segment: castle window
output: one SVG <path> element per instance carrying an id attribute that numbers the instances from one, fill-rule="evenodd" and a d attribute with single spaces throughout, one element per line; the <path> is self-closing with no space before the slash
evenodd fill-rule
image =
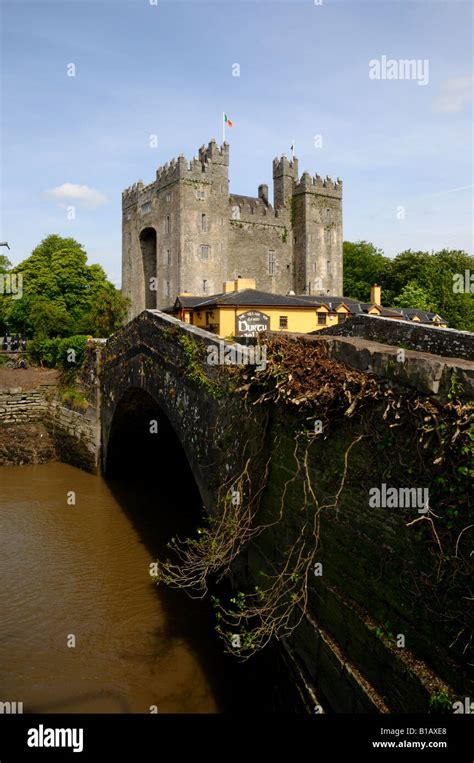
<path id="1" fill-rule="evenodd" d="M 324 231 L 324 238 L 325 244 L 329 245 L 331 242 L 331 230 L 328 228 L 327 227 Z"/>
<path id="2" fill-rule="evenodd" d="M 317 321 L 318 325 L 326 325 L 326 321 L 327 317 L 325 312 L 317 312 Z"/>
<path id="3" fill-rule="evenodd" d="M 196 198 L 199 200 L 204 200 L 205 198 L 205 191 L 197 190 L 196 193 Z"/>
<path id="4" fill-rule="evenodd" d="M 150 212 L 152 207 L 151 202 L 147 202 L 143 204 L 142 204 L 140 208 L 140 210 L 141 214 L 145 214 Z"/>
<path id="5" fill-rule="evenodd" d="M 171 194 L 172 193 L 168 192 L 166 194 L 166 202 L 170 202 L 171 200 Z"/>
<path id="6" fill-rule="evenodd" d="M 280 316 L 279 319 L 279 328 L 282 329 L 288 329 L 288 316 Z"/>
<path id="7" fill-rule="evenodd" d="M 132 237 L 131 233 L 128 233 L 128 245 L 131 246 Z"/>
<path id="8" fill-rule="evenodd" d="M 202 290 L 204 294 L 207 294 L 208 288 L 208 283 L 207 279 L 203 279 L 202 284 Z"/>
<path id="9" fill-rule="evenodd" d="M 327 275 L 331 275 L 332 271 L 332 268 L 331 261 L 327 261 L 326 265 L 326 269 Z"/>
<path id="10" fill-rule="evenodd" d="M 232 207 L 232 211 L 231 216 L 233 220 L 239 220 L 241 216 L 241 210 L 239 205 L 233 205 Z"/>
<path id="11" fill-rule="evenodd" d="M 170 282 L 168 279 L 165 283 L 165 296 L 169 297 L 170 295 Z"/>
<path id="12" fill-rule="evenodd" d="M 167 249 L 165 255 L 165 264 L 169 266 L 169 264 L 170 266 L 172 261 L 171 258 L 171 250 L 169 249 Z"/>
<path id="13" fill-rule="evenodd" d="M 268 271 L 269 275 L 274 276 L 276 273 L 276 256 L 275 251 L 271 250 L 268 253 Z"/>
<path id="14" fill-rule="evenodd" d="M 210 246 L 208 245 L 201 245 L 201 259 L 206 260 L 210 259 L 209 258 L 209 254 Z"/>
<path id="15" fill-rule="evenodd" d="M 207 215 L 203 213 L 202 215 L 201 213 L 201 230 L 203 231 L 207 231 Z"/>
<path id="16" fill-rule="evenodd" d="M 331 223 L 332 221 L 332 217 L 331 210 L 332 209 L 328 208 L 325 211 L 325 219 L 326 223 Z"/>
<path id="17" fill-rule="evenodd" d="M 167 215 L 165 221 L 165 233 L 170 233 L 171 229 L 171 222 L 170 215 Z"/>
<path id="18" fill-rule="evenodd" d="M 314 274 L 317 270 L 317 266 L 316 262 L 313 262 L 313 272 Z"/>

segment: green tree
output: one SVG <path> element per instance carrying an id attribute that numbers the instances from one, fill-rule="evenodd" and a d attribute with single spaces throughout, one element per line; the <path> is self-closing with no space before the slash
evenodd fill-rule
<path id="1" fill-rule="evenodd" d="M 354 243 L 345 241 L 343 245 L 344 278 L 343 291 L 345 296 L 366 302 L 370 301 L 370 286 L 376 283 L 382 285 L 390 269 L 391 263 L 390 259 L 384 256 L 382 251 L 367 241 L 359 241 Z"/>
<path id="2" fill-rule="evenodd" d="M 125 314 L 120 295 L 115 295 L 116 289 L 108 280 L 102 267 L 97 264 L 87 265 L 87 253 L 80 244 L 72 238 L 65 238 L 54 234 L 48 236 L 35 248 L 30 256 L 13 269 L 23 276 L 23 296 L 20 300 L 7 299 L 4 310 L 4 318 L 9 330 L 41 336 L 60 336 L 81 331 L 96 333 L 92 330 L 97 324 L 97 312 L 108 311 L 108 321 L 101 320 L 100 325 L 103 329 L 112 326 L 112 331 L 124 322 Z M 106 305 L 101 307 L 100 300 L 105 300 Z"/>
<path id="3" fill-rule="evenodd" d="M 391 273 L 391 283 L 398 299 L 406 285 L 410 283 L 415 284 L 427 294 L 432 312 L 438 313 L 449 322 L 450 327 L 474 331 L 474 301 L 471 293 L 455 293 L 453 277 L 457 274 L 464 274 L 465 270 L 474 272 L 474 258 L 461 250 L 444 250 L 437 252 L 413 252 L 409 250 L 401 253 L 394 258 Z"/>
<path id="4" fill-rule="evenodd" d="M 107 337 L 121 326 L 125 322 L 129 300 L 123 297 L 122 293 L 111 284 L 108 284 L 98 291 L 90 311 L 79 323 L 80 330 L 96 337 Z"/>
<path id="5" fill-rule="evenodd" d="M 414 281 L 410 281 L 402 290 L 398 297 L 395 298 L 394 303 L 397 306 L 408 308 L 414 308 L 425 311 L 432 312 L 436 307 L 432 302 L 428 293 L 425 289 L 421 287 Z"/>
<path id="6" fill-rule="evenodd" d="M 355 243 L 344 242 L 344 295 L 368 302 L 370 298 L 370 285 L 378 281 L 382 288 L 382 303 L 387 307 L 394 305 L 417 308 L 440 314 L 452 328 L 474 331 L 474 300 L 471 292 L 457 293 L 454 288 L 454 278 L 457 274 L 463 277 L 465 272 L 474 273 L 474 258 L 461 250 L 443 250 L 433 253 L 407 250 L 402 252 L 392 259 L 383 256 L 382 252 L 369 242 L 360 241 Z"/>
<path id="7" fill-rule="evenodd" d="M 45 339 L 51 336 L 67 336 L 71 330 L 72 321 L 64 305 L 41 297 L 37 297 L 32 300 L 29 317 L 33 332 L 35 338 Z"/>
<path id="8" fill-rule="evenodd" d="M 0 254 L 0 273 L 8 273 L 12 266 L 12 264 L 6 255 Z"/>
<path id="9" fill-rule="evenodd" d="M 8 303 L 8 299 L 6 299 L 4 294 L 0 292 L 0 333 L 3 337 L 7 330 L 6 319 L 6 315 Z M 11 262 L 6 255 L 0 254 L 0 275 L 3 275 L 9 272 L 12 266 Z"/>

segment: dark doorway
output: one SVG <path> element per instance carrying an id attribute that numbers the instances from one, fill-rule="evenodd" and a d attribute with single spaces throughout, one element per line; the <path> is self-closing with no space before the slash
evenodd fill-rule
<path id="1" fill-rule="evenodd" d="M 144 295 L 145 309 L 156 309 L 157 303 L 157 236 L 154 228 L 149 227 L 142 230 L 139 236 L 142 255 L 144 282 Z"/>

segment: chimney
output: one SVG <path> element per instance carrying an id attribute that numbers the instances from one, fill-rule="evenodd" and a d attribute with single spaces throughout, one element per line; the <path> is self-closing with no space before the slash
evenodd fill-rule
<path id="1" fill-rule="evenodd" d="M 255 279 L 245 278 L 241 278 L 240 276 L 234 280 L 234 290 L 238 292 L 248 289 L 256 289 L 256 284 Z"/>
<path id="2" fill-rule="evenodd" d="M 258 186 L 258 197 L 263 200 L 266 205 L 268 205 L 268 191 L 269 193 L 268 185 L 264 184 L 262 184 Z"/>
<path id="3" fill-rule="evenodd" d="M 375 284 L 371 286 L 370 295 L 370 302 L 375 305 L 380 306 L 381 304 L 381 289 L 380 285 Z"/>

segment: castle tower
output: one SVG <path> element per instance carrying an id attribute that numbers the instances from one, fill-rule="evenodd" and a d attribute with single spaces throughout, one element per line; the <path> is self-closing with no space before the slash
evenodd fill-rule
<path id="1" fill-rule="evenodd" d="M 274 205 L 275 209 L 286 207 L 290 208 L 294 184 L 298 178 L 298 162 L 296 158 L 291 161 L 284 155 L 280 158 L 275 158 L 273 162 Z"/>
<path id="2" fill-rule="evenodd" d="M 306 171 L 294 188 L 292 217 L 293 227 L 293 245 L 295 290 L 297 294 L 326 295 L 343 296 L 343 265 L 342 198 L 342 182 L 339 178 L 335 182 L 329 177 L 323 180 L 318 174 L 312 177 Z"/>
<path id="3" fill-rule="evenodd" d="M 182 155 L 157 169 L 155 181 L 146 186 L 141 181 L 122 193 L 122 291 L 131 301 L 130 318 L 148 308 L 161 309 L 170 305 L 179 293 L 186 290 L 194 294 L 211 294 L 220 289 L 227 276 L 227 224 L 229 191 L 228 184 L 229 146 L 225 143 L 219 147 L 214 139 L 200 148 L 198 156 L 189 161 Z"/>

